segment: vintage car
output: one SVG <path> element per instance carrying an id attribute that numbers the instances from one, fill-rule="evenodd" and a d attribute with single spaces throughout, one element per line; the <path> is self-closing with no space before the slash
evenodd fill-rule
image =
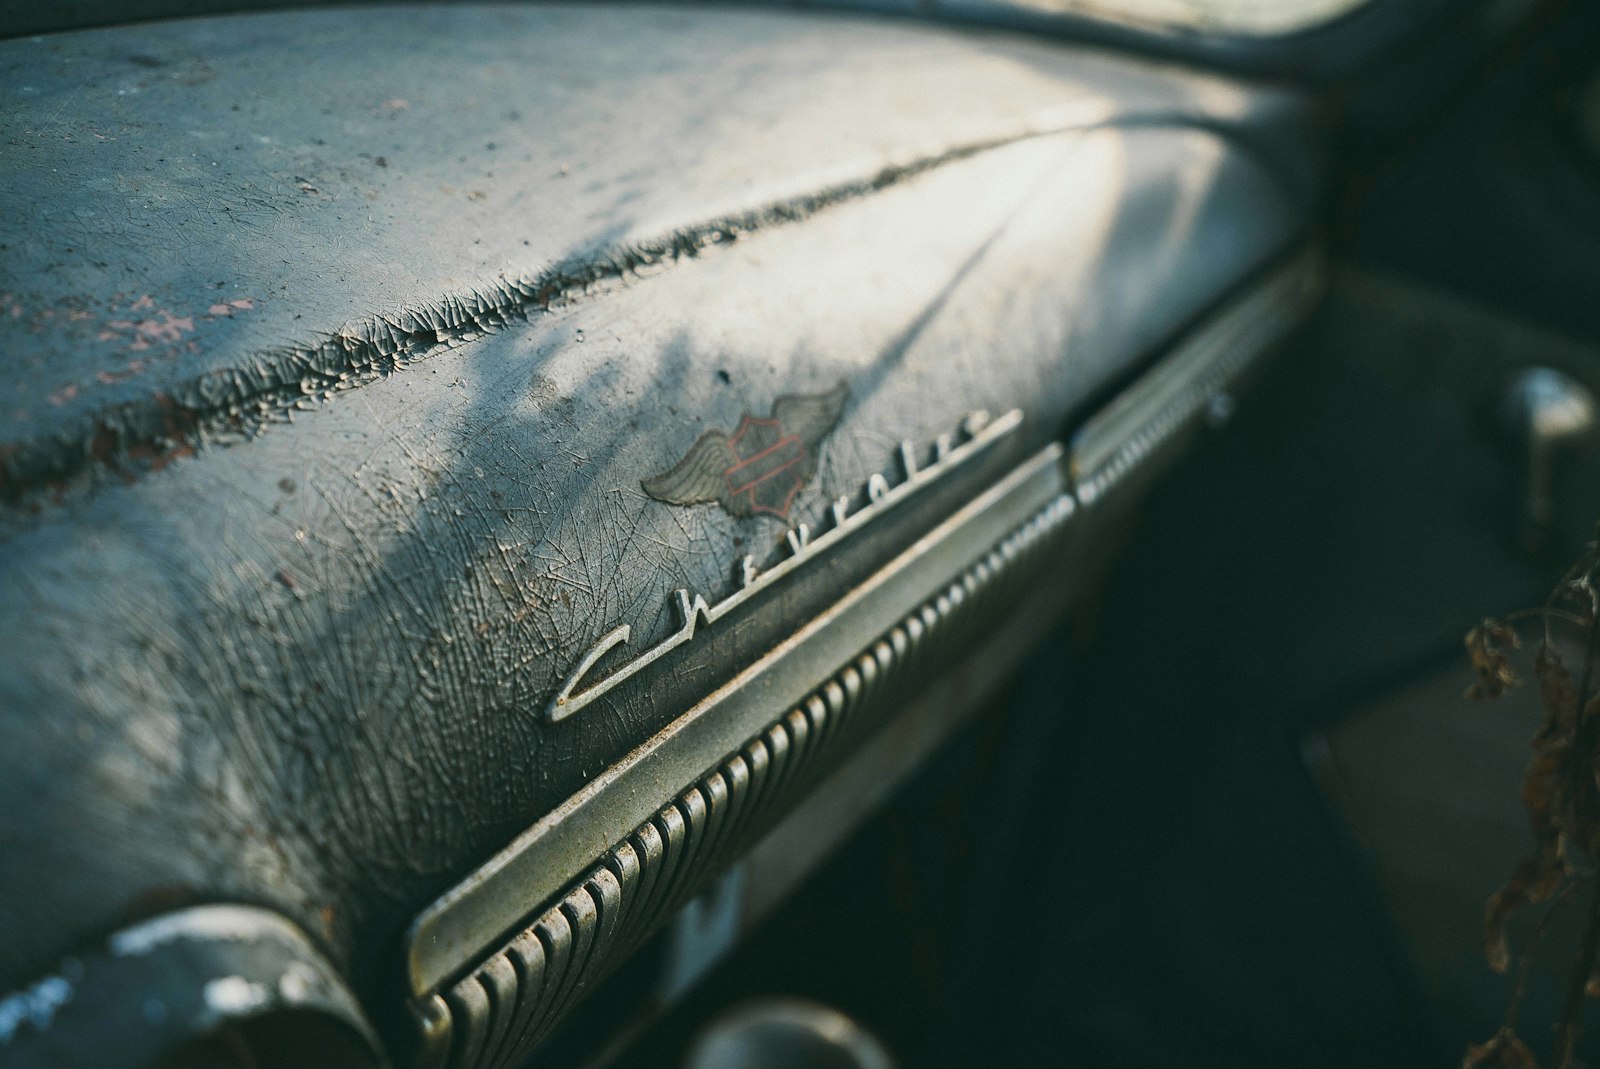
<path id="1" fill-rule="evenodd" d="M 0 912 L 0 1067 L 1084 1066 L 1451 1066 L 1500 1027 L 1514 979 L 1489 970 L 1478 941 L 1484 901 L 1529 846 L 1517 793 L 1534 706 L 1469 707 L 1460 637 L 1478 618 L 1542 599 L 1600 516 L 1600 461 L 1588 436 L 1600 356 L 1600 5 L 1570 0 L 849 0 L 834 4 L 278 4 L 244 0 L 79 0 L 0 9 Z M 1525 971 L 1521 1031 L 1545 1059 L 1564 981 L 1542 965 Z M 1559 917 L 1545 948 L 1557 965 L 1572 954 Z"/>

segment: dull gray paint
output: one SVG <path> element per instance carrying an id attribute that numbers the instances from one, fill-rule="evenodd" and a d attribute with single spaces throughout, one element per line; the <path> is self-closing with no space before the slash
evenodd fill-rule
<path id="1" fill-rule="evenodd" d="M 725 593 L 741 556 L 782 553 L 779 524 L 650 501 L 638 486 L 697 438 L 787 394 L 849 383 L 852 399 L 793 515 L 807 521 L 893 460 L 896 441 L 930 441 L 968 409 L 1024 407 L 1035 447 L 1299 233 L 1305 200 L 1228 135 L 1295 122 L 1292 101 L 1102 55 L 834 17 L 599 6 L 298 13 L 78 34 L 0 44 L 0 126 L 21 168 L 0 197 L 0 338 L 14 386 L 0 406 L 10 505 L 0 526 L 0 897 L 0 987 L 16 990 L 121 922 L 182 902 L 235 899 L 272 904 L 310 932 L 369 1000 L 391 979 L 399 929 L 418 908 L 676 712 L 637 688 L 565 726 L 539 714 L 580 653 L 619 621 L 635 622 L 641 646 L 671 631 L 670 589 Z M 804 605 L 785 594 L 665 681 L 673 695 L 713 685 L 735 653 L 783 632 Z M 547 303 L 538 294 L 554 271 L 566 287 Z"/>

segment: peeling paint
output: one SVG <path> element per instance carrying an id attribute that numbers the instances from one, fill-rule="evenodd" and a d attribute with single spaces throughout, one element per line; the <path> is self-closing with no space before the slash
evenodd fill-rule
<path id="1" fill-rule="evenodd" d="M 607 247 L 560 262 L 539 274 L 501 278 L 437 300 L 350 322 L 315 343 L 261 351 L 232 367 L 207 373 L 167 393 L 102 409 L 59 435 L 0 445 L 0 510 L 18 506 L 33 510 L 62 499 L 64 489 L 92 480 L 97 467 L 127 480 L 154 469 L 201 445 L 229 445 L 244 441 L 337 394 L 373 383 L 424 359 L 561 308 L 569 307 L 756 233 L 803 221 L 829 208 L 863 198 L 940 167 L 1019 142 L 1087 128 L 1095 121 L 1078 114 L 1047 125 L 960 145 L 908 162 L 886 166 L 867 176 L 669 232 L 661 237 Z M 142 320 L 118 320 L 138 340 L 172 342 L 193 329 L 193 317 L 174 317 L 164 310 Z"/>
<path id="2" fill-rule="evenodd" d="M 257 307 L 257 298 L 239 298 L 211 303 L 204 314 L 163 307 L 151 294 L 113 296 L 107 304 L 81 294 L 58 298 L 51 304 L 28 306 L 11 293 L 0 293 L 0 314 L 27 321 L 30 332 L 60 331 L 86 342 L 100 343 L 136 355 L 119 369 L 107 368 L 95 372 L 93 382 L 108 386 L 131 379 L 181 351 L 193 351 L 196 333 L 204 324 L 234 318 Z M 46 397 L 51 405 L 59 407 L 71 403 L 90 385 L 88 381 L 63 383 Z"/>

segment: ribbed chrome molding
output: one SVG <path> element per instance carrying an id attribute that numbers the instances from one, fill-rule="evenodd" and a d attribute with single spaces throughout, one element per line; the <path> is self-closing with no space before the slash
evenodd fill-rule
<path id="1" fill-rule="evenodd" d="M 1056 493 L 975 561 L 878 637 L 780 717 L 705 774 L 613 848 L 570 891 L 464 977 L 412 1005 L 425 1039 L 424 1066 L 511 1068 L 521 1063 L 585 989 L 604 977 L 727 862 L 747 847 L 887 714 L 911 686 L 936 674 L 933 666 L 1008 608 L 1047 561 L 1076 510 L 1075 500 L 1058 483 Z M 1061 451 L 1052 446 L 1027 466 L 1024 474 L 1060 474 Z"/>
<path id="2" fill-rule="evenodd" d="M 534 910 L 563 892 L 601 856 L 688 784 L 770 723 L 777 711 L 802 699 L 823 679 L 1063 489 L 1066 480 L 1057 461 L 1042 459 L 1022 465 L 930 530 L 882 569 L 842 591 L 836 602 L 811 614 L 800 628 L 580 788 L 417 915 L 406 935 L 405 976 L 412 997 L 434 992 L 520 927 Z M 1018 429 L 1022 414 L 1012 411 L 991 420 L 979 413 L 964 420 L 963 443 L 948 439 L 935 447 L 935 463 L 918 467 L 910 447 L 902 447 L 903 479 L 894 487 L 880 473 L 866 483 L 867 505 L 851 513 L 838 501 L 832 509 L 834 527 L 812 540 L 804 524 L 789 533 L 791 556 L 762 574 L 778 576 L 825 559 L 820 556 L 841 537 L 860 529 L 904 497 L 926 493 Z M 747 589 L 772 582 L 760 576 L 713 607 L 683 590 L 678 597 L 682 615 L 677 636 L 641 655 L 644 660 L 692 639 L 700 622 L 708 622 Z M 965 493 L 975 493 L 996 477 L 992 469 Z M 580 676 L 592 669 L 587 656 L 580 665 Z"/>
<path id="3" fill-rule="evenodd" d="M 436 1069 L 519 1066 L 571 1007 L 727 864 L 740 855 L 921 685 L 936 677 L 944 654 L 963 650 L 1029 591 L 1029 582 L 1054 567 L 1088 508 L 1161 453 L 1304 315 L 1320 292 L 1320 259 L 1308 252 L 1221 309 L 1073 436 L 1070 450 L 1055 445 L 1043 450 L 940 524 L 893 561 L 521 836 L 508 849 L 420 915 L 408 934 L 406 964 L 420 1065 Z M 520 903 L 535 911 L 510 932 L 487 927 Z M 597 838 L 629 810 L 638 814 L 598 843 Z M 522 878 L 490 882 L 514 862 Z M 666 800 L 653 810 L 635 808 L 650 797 Z"/>

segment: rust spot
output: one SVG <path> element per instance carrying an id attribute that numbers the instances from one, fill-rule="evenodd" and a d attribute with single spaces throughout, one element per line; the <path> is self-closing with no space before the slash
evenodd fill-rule
<path id="1" fill-rule="evenodd" d="M 195 453 L 194 447 L 186 443 L 181 443 L 164 452 L 157 455 L 150 460 L 149 465 L 151 471 L 160 471 L 177 459 L 192 457 Z"/>
<path id="2" fill-rule="evenodd" d="M 90 454 L 96 461 L 104 463 L 110 460 L 114 453 L 116 444 L 116 433 L 109 428 L 102 426 L 97 429 L 91 441 Z"/>

